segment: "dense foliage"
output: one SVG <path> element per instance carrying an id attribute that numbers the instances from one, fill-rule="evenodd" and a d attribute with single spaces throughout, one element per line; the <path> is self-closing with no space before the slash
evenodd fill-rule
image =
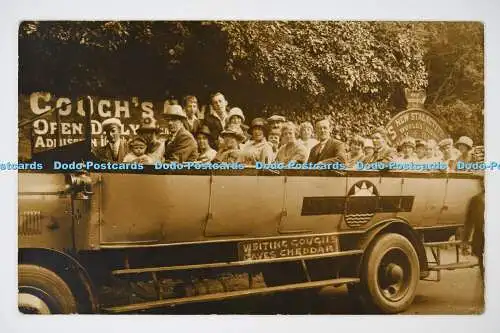
<path id="1" fill-rule="evenodd" d="M 336 133 L 344 139 L 354 133 L 366 134 L 374 126 L 385 124 L 392 114 L 405 108 L 403 91 L 405 87 L 427 89 L 427 108 L 447 123 L 448 129 L 454 136 L 469 134 L 477 141 L 482 139 L 483 62 L 482 25 L 471 23 L 341 22 L 249 22 L 233 21 L 209 22 L 22 22 L 19 32 L 20 93 L 27 93 L 37 90 L 45 90 L 60 94 L 93 94 L 103 96 L 136 96 L 159 99 L 195 94 L 205 103 L 210 92 L 223 91 L 233 105 L 241 106 L 250 117 L 278 112 L 296 120 L 308 120 L 325 115 L 331 115 Z M 471 128 L 463 119 L 471 120 Z"/>

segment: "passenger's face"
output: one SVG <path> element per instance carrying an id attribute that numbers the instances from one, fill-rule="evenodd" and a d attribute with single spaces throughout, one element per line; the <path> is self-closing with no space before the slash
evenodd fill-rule
<path id="1" fill-rule="evenodd" d="M 358 143 L 357 142 L 353 142 L 352 144 L 351 142 L 351 151 L 357 153 L 361 151 L 362 150 L 362 146 Z"/>
<path id="2" fill-rule="evenodd" d="M 462 144 L 458 144 L 460 145 L 457 145 L 457 149 L 461 152 L 460 153 L 464 155 L 468 153 L 469 150 L 467 146 Z"/>
<path id="3" fill-rule="evenodd" d="M 259 142 L 263 140 L 264 138 L 264 133 L 263 129 L 259 127 L 254 127 L 252 131 L 252 139 L 257 142 Z"/>
<path id="4" fill-rule="evenodd" d="M 379 133 L 374 133 L 371 138 L 373 138 L 372 139 L 375 149 L 378 149 L 384 146 L 385 144 L 385 140 L 381 134 Z"/>
<path id="5" fill-rule="evenodd" d="M 413 146 L 405 145 L 402 147 L 402 151 L 405 158 L 409 158 L 413 154 L 414 150 Z"/>
<path id="6" fill-rule="evenodd" d="M 302 140 L 306 140 L 312 137 L 312 129 L 309 127 L 303 127 L 300 132 L 301 138 Z"/>
<path id="7" fill-rule="evenodd" d="M 170 132 L 171 133 L 175 133 L 181 128 L 182 124 L 181 120 L 180 120 L 176 118 L 167 118 L 166 123 L 167 123 L 167 127 Z"/>
<path id="8" fill-rule="evenodd" d="M 447 145 L 440 147 L 440 149 L 443 154 L 445 158 L 449 158 L 451 155 L 451 150 L 452 146 L 450 145 Z"/>
<path id="9" fill-rule="evenodd" d="M 268 138 L 269 139 L 267 140 L 275 146 L 279 146 L 280 140 L 280 135 L 276 134 L 269 134 Z"/>
<path id="10" fill-rule="evenodd" d="M 119 141 L 121 132 L 119 127 L 117 126 L 110 126 L 106 131 L 106 136 L 107 140 L 111 143 L 115 143 L 115 142 Z"/>
<path id="11" fill-rule="evenodd" d="M 270 121 L 269 124 L 269 128 L 272 130 L 277 130 L 281 131 L 281 130 L 283 123 L 280 121 Z"/>
<path id="12" fill-rule="evenodd" d="M 234 127 L 234 125 L 238 126 L 242 124 L 242 119 L 238 116 L 232 116 L 229 120 L 229 125 L 233 125 Z"/>
<path id="13" fill-rule="evenodd" d="M 420 158 L 420 159 L 425 157 L 426 155 L 426 148 L 423 146 L 417 146 L 416 151 L 417 157 Z"/>
<path id="14" fill-rule="evenodd" d="M 316 131 L 319 139 L 322 141 L 326 140 L 330 138 L 330 125 L 328 121 L 319 121 L 316 125 Z"/>
<path id="15" fill-rule="evenodd" d="M 430 147 L 426 148 L 426 157 L 429 158 L 435 157 L 434 156 L 434 149 L 433 147 Z"/>
<path id="16" fill-rule="evenodd" d="M 186 106 L 186 114 L 190 117 L 198 112 L 198 105 L 197 101 L 191 100 Z"/>
<path id="17" fill-rule="evenodd" d="M 236 149 L 238 146 L 238 142 L 236 138 L 230 135 L 226 135 L 225 137 L 224 135 L 224 142 L 225 146 L 229 149 Z"/>
<path id="18" fill-rule="evenodd" d="M 205 135 L 201 134 L 200 133 L 197 137 L 197 141 L 200 151 L 205 151 L 208 147 L 209 146 L 208 139 Z"/>
<path id="19" fill-rule="evenodd" d="M 146 150 L 146 146 L 144 145 L 136 145 L 132 147 L 132 151 L 134 155 L 139 156 L 140 156 L 144 155 Z"/>
<path id="20" fill-rule="evenodd" d="M 296 139 L 295 136 L 295 131 L 291 128 L 287 128 L 283 130 L 282 135 L 285 142 L 290 143 L 294 143 Z"/>
<path id="21" fill-rule="evenodd" d="M 374 153 L 374 148 L 370 147 L 365 147 L 364 150 L 365 155 L 368 156 L 372 156 Z"/>
<path id="22" fill-rule="evenodd" d="M 227 102 L 222 94 L 216 94 L 212 99 L 212 106 L 215 111 L 220 114 L 224 112 L 225 111 L 227 106 Z"/>

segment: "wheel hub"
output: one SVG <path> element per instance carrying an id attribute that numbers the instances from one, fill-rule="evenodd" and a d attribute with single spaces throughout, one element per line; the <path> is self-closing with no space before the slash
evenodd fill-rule
<path id="1" fill-rule="evenodd" d="M 388 279 L 392 283 L 398 283 L 402 281 L 404 277 L 404 272 L 402 267 L 397 264 L 393 263 L 390 263 L 386 268 L 386 275 Z"/>
<path id="2" fill-rule="evenodd" d="M 26 293 L 18 293 L 18 307 L 20 312 L 28 314 L 50 314 L 51 312 L 49 306 L 40 298 L 32 294 Z"/>

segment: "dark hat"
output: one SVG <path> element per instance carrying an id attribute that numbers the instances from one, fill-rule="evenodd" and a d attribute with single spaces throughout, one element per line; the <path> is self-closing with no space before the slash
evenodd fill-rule
<path id="1" fill-rule="evenodd" d="M 146 141 L 143 137 L 139 136 L 135 136 L 128 142 L 129 147 L 139 146 L 139 145 L 143 146 L 147 146 L 147 142 Z"/>
<path id="2" fill-rule="evenodd" d="M 137 131 L 138 133 L 151 132 L 158 132 L 161 130 L 160 129 L 157 123 L 156 119 L 152 118 L 144 118 L 141 120 L 141 124 Z"/>
<path id="3" fill-rule="evenodd" d="M 204 125 L 197 131 L 195 136 L 197 136 L 201 134 L 206 136 L 209 137 L 211 136 L 211 132 L 208 126 Z"/>
<path id="4" fill-rule="evenodd" d="M 423 146 L 421 147 L 427 148 L 428 145 L 426 140 L 421 139 L 417 139 L 416 142 L 416 147 Z"/>
<path id="5" fill-rule="evenodd" d="M 239 141 L 243 141 L 245 138 L 244 134 L 241 132 L 230 129 L 223 130 L 220 134 L 221 137 L 229 136 L 233 136 L 234 137 Z"/>
<path id="6" fill-rule="evenodd" d="M 267 133 L 267 129 L 266 125 L 267 125 L 266 121 L 262 118 L 256 118 L 252 120 L 250 127 L 247 132 L 251 135 L 254 128 L 261 128 L 263 129 L 265 133 Z"/>

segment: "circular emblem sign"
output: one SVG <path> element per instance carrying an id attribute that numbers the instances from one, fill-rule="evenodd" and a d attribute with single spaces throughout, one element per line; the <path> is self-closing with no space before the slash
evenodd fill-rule
<path id="1" fill-rule="evenodd" d="M 393 146 L 399 146 L 403 138 L 409 136 L 415 139 L 420 139 L 427 140 L 432 139 L 438 142 L 450 136 L 447 133 L 440 125 L 437 119 L 430 113 L 424 110 L 415 108 L 416 109 L 409 109 L 401 112 L 392 118 L 387 125 L 386 128 L 388 132 L 389 139 Z"/>

